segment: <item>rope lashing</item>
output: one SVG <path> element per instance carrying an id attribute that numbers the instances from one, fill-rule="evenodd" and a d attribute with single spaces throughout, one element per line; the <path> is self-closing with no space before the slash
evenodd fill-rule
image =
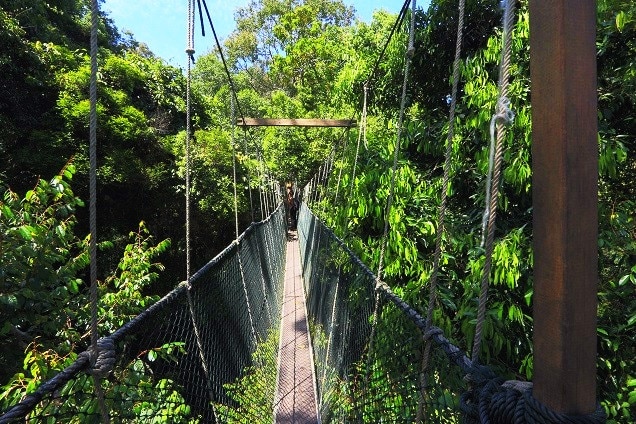
<path id="1" fill-rule="evenodd" d="M 87 371 L 90 375 L 99 377 L 100 378 L 105 378 L 113 371 L 116 361 L 116 353 L 114 341 L 112 338 L 108 337 L 98 339 L 96 348 L 91 346 L 87 351 L 80 353 L 80 356 L 88 356 L 90 367 Z"/>
<path id="2" fill-rule="evenodd" d="M 499 98 L 495 115 L 502 115 L 503 119 L 497 117 L 493 119 L 496 127 L 496 141 L 494 150 L 492 178 L 488 185 L 490 187 L 489 196 L 486 200 L 488 207 L 488 216 L 484 246 L 485 252 L 485 257 L 480 288 L 474 341 L 471 358 L 478 363 L 482 340 L 482 331 L 485 319 L 486 309 L 494 243 L 494 234 L 503 156 L 503 144 L 505 136 L 504 119 L 513 116 L 509 110 L 509 104 L 506 100 L 508 95 L 510 69 L 511 65 L 512 35 L 515 1 L 507 0 L 502 4 L 504 8 L 503 19 L 503 43 L 499 82 Z"/>
<path id="3" fill-rule="evenodd" d="M 470 396 L 463 394 L 460 400 L 460 407 L 464 415 L 465 422 L 469 424 L 488 424 L 503 423 L 526 424 L 598 424 L 605 423 L 606 417 L 603 409 L 599 404 L 592 413 L 584 415 L 573 415 L 556 413 L 535 399 L 532 395 L 532 383 L 513 380 L 504 381 L 500 378 L 486 378 L 476 383 L 479 388 Z"/>
<path id="4" fill-rule="evenodd" d="M 486 204 L 482 220 L 482 237 L 480 245 L 483 249 L 485 242 L 487 224 L 490 216 L 490 206 L 492 177 L 494 165 L 497 127 L 496 123 L 501 122 L 507 125 L 511 124 L 514 120 L 515 115 L 510 106 L 510 100 L 506 97 L 502 97 L 498 100 L 496 112 L 492 117 L 490 123 L 490 138 L 489 161 L 489 166 L 486 183 Z"/>
<path id="5" fill-rule="evenodd" d="M 84 370 L 90 366 L 90 355 L 86 354 L 80 354 L 74 362 L 66 368 L 47 381 L 41 384 L 34 392 L 29 394 L 21 401 L 0 417 L 0 424 L 4 424 L 13 423 L 17 420 L 24 422 L 24 418 L 40 403 L 45 396 L 61 388 L 70 381 L 75 378 L 80 371 Z"/>

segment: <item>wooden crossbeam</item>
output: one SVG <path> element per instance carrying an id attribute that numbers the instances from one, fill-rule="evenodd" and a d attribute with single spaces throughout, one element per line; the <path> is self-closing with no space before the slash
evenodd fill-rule
<path id="1" fill-rule="evenodd" d="M 283 126 L 306 127 L 352 127 L 356 126 L 356 120 L 322 119 L 290 118 L 239 118 L 236 125 L 245 127 L 250 126 Z"/>

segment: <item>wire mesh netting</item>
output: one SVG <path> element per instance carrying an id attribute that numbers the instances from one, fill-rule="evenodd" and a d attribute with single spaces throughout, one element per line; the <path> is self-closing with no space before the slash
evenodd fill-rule
<path id="1" fill-rule="evenodd" d="M 423 336 L 424 322 L 403 302 L 384 285 L 378 287 L 377 325 L 373 325 L 376 306 L 375 275 L 303 204 L 299 221 L 299 237 L 307 297 L 308 316 L 314 350 L 319 408 L 322 422 L 415 422 L 419 416 L 422 422 L 439 423 L 460 423 L 459 399 L 465 388 L 463 370 L 448 359 L 446 352 L 434 344 L 425 382 L 422 382 Z"/>
<path id="2" fill-rule="evenodd" d="M 101 383 L 112 422 L 140 422 L 205 423 L 224 422 L 239 418 L 262 421 L 271 420 L 274 388 L 271 383 L 276 377 L 277 347 L 286 238 L 285 211 L 280 206 L 268 219 L 252 225 L 232 244 L 214 259 L 192 276 L 190 288 L 185 282 L 108 338 L 114 342 L 116 363 L 114 368 Z M 91 367 L 89 355 L 81 353 L 71 365 L 0 415 L 0 422 L 67 423 L 101 422 L 93 377 L 85 372 Z"/>

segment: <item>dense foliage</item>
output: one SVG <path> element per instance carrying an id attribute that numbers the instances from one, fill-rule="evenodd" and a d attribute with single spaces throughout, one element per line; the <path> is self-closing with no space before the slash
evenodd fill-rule
<path id="1" fill-rule="evenodd" d="M 340 0 L 253 0 L 235 13 L 237 27 L 223 46 L 239 98 L 238 112 L 245 116 L 359 118 L 365 82 L 369 81 L 369 116 L 365 138 L 357 148 L 357 131 L 278 128 L 231 130 L 230 89 L 221 60 L 215 52 L 198 58 L 192 74 L 194 128 L 192 174 L 194 267 L 203 263 L 235 237 L 227 228 L 233 220 L 232 151 L 236 149 L 240 221 L 243 227 L 263 201 L 257 189 L 265 180 L 266 168 L 280 181 L 294 181 L 302 187 L 328 157 L 334 158 L 328 189 L 315 207 L 371 268 L 377 269 L 396 133 L 407 34 L 405 25 L 398 29 L 373 75 L 374 65 L 396 17 L 380 10 L 369 24 L 354 20 L 354 11 Z M 88 141 L 88 0 L 0 1 L 0 182 L 4 193 L 0 206 L 0 382 L 13 399 L 71 359 L 87 343 L 86 264 Z M 99 263 L 105 331 L 112 331 L 184 276 L 185 77 L 131 37 L 121 35 L 107 16 L 101 16 L 100 31 L 98 217 L 103 261 Z M 636 362 L 634 358 L 636 321 L 636 187 L 636 4 L 626 0 L 598 0 L 599 184 L 599 250 L 598 397 L 612 422 L 632 422 L 636 416 Z M 457 17 L 456 2 L 437 0 L 416 14 L 416 48 L 396 183 L 384 269 L 385 280 L 412 305 L 425 310 L 436 231 L 444 148 L 448 127 L 448 101 Z M 454 137 L 448 216 L 435 320 L 462 348 L 471 349 L 483 252 L 480 245 L 489 124 L 496 100 L 501 41 L 499 1 L 470 0 L 467 5 L 458 108 Z M 493 283 L 486 320 L 483 359 L 504 374 L 532 379 L 532 219 L 530 137 L 529 33 L 527 3 L 521 0 L 513 41 L 511 100 L 516 117 L 508 132 L 493 265 Z"/>

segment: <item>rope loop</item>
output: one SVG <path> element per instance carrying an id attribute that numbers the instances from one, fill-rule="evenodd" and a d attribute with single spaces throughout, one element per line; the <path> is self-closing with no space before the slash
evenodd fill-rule
<path id="1" fill-rule="evenodd" d="M 490 217 L 492 181 L 495 162 L 496 140 L 496 126 L 497 122 L 501 122 L 506 125 L 510 125 L 514 121 L 515 115 L 514 111 L 510 108 L 511 102 L 506 96 L 501 96 L 498 101 L 496 107 L 496 111 L 493 115 L 490 122 L 490 139 L 489 162 L 489 166 L 486 183 L 486 204 L 482 219 L 482 236 L 480 246 L 484 248 L 486 237 L 486 228 Z"/>

